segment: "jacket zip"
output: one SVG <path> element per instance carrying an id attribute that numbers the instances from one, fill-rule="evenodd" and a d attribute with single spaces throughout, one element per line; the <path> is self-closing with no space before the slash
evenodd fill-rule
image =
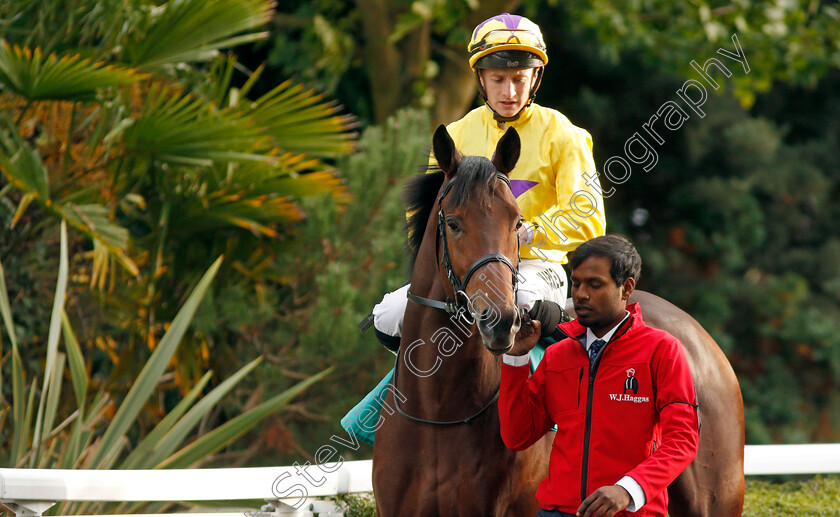
<path id="1" fill-rule="evenodd" d="M 591 424 L 592 394 L 595 376 L 600 358 L 598 356 L 590 371 L 587 394 L 588 394 L 587 400 L 585 422 L 584 447 L 582 461 L 581 494 L 581 503 L 587 498 L 587 486 L 588 464 L 589 448 Z"/>
<path id="2" fill-rule="evenodd" d="M 581 488 L 581 503 L 587 498 L 587 484 L 590 434 L 591 428 L 591 415 L 593 396 L 593 391 L 595 378 L 601 357 L 605 352 L 608 345 L 623 336 L 632 325 L 633 317 L 631 316 L 626 320 L 627 324 L 623 329 L 618 329 L 608 343 L 606 343 L 596 357 L 594 362 L 591 367 L 589 376 L 585 422 L 584 447 L 582 461 Z"/>

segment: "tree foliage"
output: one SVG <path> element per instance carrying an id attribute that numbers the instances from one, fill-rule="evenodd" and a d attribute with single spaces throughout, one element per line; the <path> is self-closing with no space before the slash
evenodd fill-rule
<path id="1" fill-rule="evenodd" d="M 401 106 L 412 105 L 432 109 L 432 121 L 447 123 L 460 118 L 476 98 L 473 75 L 466 62 L 466 48 L 474 25 L 495 14 L 518 10 L 540 22 L 539 13 L 567 11 L 571 23 L 564 30 L 550 23 L 542 23 L 545 36 L 553 42 L 547 51 L 555 66 L 565 66 L 555 59 L 573 40 L 568 31 L 588 30 L 596 36 L 597 54 L 615 66 L 624 52 L 638 51 L 648 66 L 683 76 L 692 72 L 691 61 L 705 55 L 713 56 L 735 33 L 751 57 L 752 71 L 748 77 L 736 76 L 729 86 L 746 106 L 752 103 L 757 93 L 768 91 L 774 81 L 813 86 L 826 71 L 840 64 L 840 39 L 838 27 L 840 12 L 835 4 L 800 0 L 790 2 L 714 1 L 684 2 L 656 1 L 641 2 L 513 0 L 476 1 L 454 0 L 383 1 L 377 0 L 314 0 L 281 7 L 281 13 L 274 19 L 271 46 L 264 51 L 270 62 L 286 75 L 297 75 L 335 93 L 357 113 L 379 124 Z"/>
<path id="2" fill-rule="evenodd" d="M 691 61 L 703 65 L 712 56 L 732 66 L 730 78 L 715 71 L 721 89 L 709 88 L 703 117 L 684 106 L 690 115 L 679 130 L 663 132 L 665 143 L 654 144 L 659 161 L 649 172 L 634 164 L 633 177 L 618 185 L 601 176 L 605 188 L 615 187 L 616 194 L 606 200 L 609 231 L 627 233 L 639 245 L 645 263 L 642 286 L 676 303 L 699 319 L 727 352 L 742 383 L 747 410 L 748 442 L 835 440 L 840 416 L 837 411 L 838 303 L 836 296 L 837 209 L 831 201 L 838 195 L 838 165 L 836 157 L 836 40 L 831 7 L 823 4 L 787 4 L 774 11 L 772 5 L 736 3 L 729 7 L 694 4 L 637 3 L 620 9 L 609 3 L 557 5 L 536 1 L 524 4 L 524 13 L 544 27 L 551 60 L 537 101 L 560 110 L 593 134 L 598 171 L 611 156 L 624 156 L 626 143 L 666 101 L 680 101 L 677 92 L 687 80 L 700 78 Z M 345 68 L 321 69 L 312 65 L 322 55 L 306 22 L 301 30 L 274 38 L 276 57 L 293 48 L 309 48 L 285 66 L 319 78 L 340 77 L 359 87 L 350 58 Z M 321 26 L 340 32 L 339 13 L 351 24 L 363 11 L 312 1 L 276 23 L 294 23 L 322 16 Z M 732 35 L 736 33 L 748 62 L 749 72 L 716 51 L 722 47 L 734 53 Z M 791 57 L 805 44 L 817 45 L 807 66 Z M 326 269 L 344 271 L 348 265 L 337 255 Z M 775 31 L 765 26 L 769 17 L 781 14 Z M 402 215 L 395 213 L 393 222 L 382 230 L 396 226 Z M 717 29 L 708 30 L 707 14 Z M 367 367 L 358 376 L 367 379 Z M 457 88 L 473 89 L 467 82 Z M 313 351 L 324 344 L 313 342 Z"/>
<path id="3" fill-rule="evenodd" d="M 561 88 L 557 97 L 542 100 L 554 105 L 593 134 L 595 157 L 603 187 L 616 193 L 606 199 L 608 231 L 628 234 L 638 245 L 644 262 L 640 287 L 667 298 L 696 317 L 724 349 L 738 374 L 747 408 L 747 443 L 835 441 L 840 417 L 837 394 L 840 383 L 836 358 L 840 357 L 840 299 L 836 294 L 838 241 L 836 196 L 840 187 L 840 165 L 835 152 L 838 130 L 837 69 L 829 70 L 814 87 L 778 83 L 746 109 L 731 87 L 739 72 L 728 78 L 718 74 L 722 95 L 710 93 L 700 116 L 686 108 L 691 117 L 677 130 L 662 130 L 663 144 L 658 144 L 642 128 L 667 100 L 682 102 L 676 94 L 686 80 L 701 78 L 694 69 L 665 71 L 663 65 L 646 64 L 649 57 L 639 49 L 623 53 L 616 65 L 591 43 L 592 34 L 583 30 L 566 41 L 568 51 L 559 58 L 581 82 Z M 604 164 L 613 156 L 627 157 L 626 144 L 637 132 L 645 136 L 659 159 L 649 171 L 632 161 L 632 175 L 623 183 L 612 182 L 604 173 Z M 701 63 L 717 53 L 700 45 L 692 59 Z M 546 85 L 560 80 L 547 69 Z M 757 71 L 748 47 L 744 46 L 753 71 Z M 570 23 L 561 17 L 555 23 Z"/>
<path id="4" fill-rule="evenodd" d="M 409 278 L 405 241 L 405 209 L 401 196 L 406 179 L 421 172 L 428 159 L 430 127 L 427 113 L 403 109 L 381 126 L 369 126 L 360 137 L 358 152 L 339 161 L 336 165 L 346 178 L 348 192 L 356 201 L 343 206 L 328 198 L 306 200 L 305 207 L 312 216 L 303 222 L 295 245 L 277 259 L 281 270 L 294 271 L 294 276 L 283 289 L 272 290 L 268 312 L 256 326 L 248 326 L 248 339 L 267 359 L 265 367 L 258 372 L 259 382 L 281 389 L 290 381 L 282 375 L 290 371 L 314 372 L 335 365 L 334 382 L 310 390 L 306 408 L 301 407 L 299 414 L 286 413 L 263 438 L 268 448 L 287 462 L 310 456 L 334 434 L 347 436 L 337 422 L 393 365 L 393 356 L 378 344 L 371 330 L 362 336 L 357 326 L 384 294 L 402 286 Z M 343 457 L 368 457 L 370 449 L 364 446 L 358 451 L 342 450 Z"/>
<path id="5" fill-rule="evenodd" d="M 215 255 L 227 254 L 217 291 L 238 283 L 258 291 L 275 278 L 266 269 L 305 214 L 298 201 L 307 196 L 329 194 L 341 203 L 347 201 L 346 190 L 328 160 L 354 150 L 354 120 L 318 93 L 286 81 L 257 96 L 250 91 L 264 69 L 247 70 L 222 50 L 266 37 L 259 29 L 271 19 L 273 4 L 270 0 L 73 1 L 69 2 L 4 2 L 0 32 L 0 164 L 4 201 L 16 208 L 6 221 L 9 230 L 23 233 L 26 237 L 6 241 L 2 256 L 30 253 L 49 218 L 62 219 L 88 240 L 74 239 L 74 244 L 87 251 L 88 265 L 76 264 L 72 275 L 75 285 L 87 282 L 107 310 L 103 317 L 112 330 L 96 343 L 114 363 L 114 379 L 131 380 L 147 351 L 156 347 L 179 304 Z M 175 382 L 185 390 L 200 380 L 211 361 L 207 336 L 192 336 L 178 354 Z M 83 342 L 94 342 L 94 333 L 82 336 Z"/>
<path id="6" fill-rule="evenodd" d="M 598 35 L 600 53 L 614 63 L 618 61 L 621 53 L 638 50 L 650 66 L 684 76 L 692 74 L 691 61 L 700 56 L 713 56 L 719 47 L 728 46 L 732 35 L 736 34 L 744 49 L 750 54 L 751 66 L 750 76 L 733 76 L 730 88 L 747 107 L 753 104 L 757 93 L 768 92 L 775 81 L 801 86 L 814 86 L 827 71 L 840 65 L 840 11 L 836 3 L 805 0 L 770 2 L 754 2 L 749 0 L 678 2 L 656 1 L 641 2 L 572 2 L 568 4 L 569 11 L 575 20 Z"/>
<path id="7" fill-rule="evenodd" d="M 474 76 L 466 61 L 466 50 L 473 28 L 489 16 L 515 9 L 522 0 L 465 1 L 461 0 L 317 0 L 283 7 L 274 22 L 272 47 L 268 52 L 268 60 L 286 75 L 296 74 L 333 91 L 346 87 L 346 95 L 340 95 L 358 113 L 374 123 L 381 124 L 401 107 L 412 106 L 430 109 L 434 123 L 447 122 L 460 118 L 477 94 L 471 86 Z"/>
<path id="8" fill-rule="evenodd" d="M 3 267 L 0 262 L 0 314 L 5 332 L 11 345 L 10 359 L 12 403 L 0 408 L 0 421 L 12 424 L 0 426 L 0 462 L 7 467 L 108 469 L 113 468 L 187 468 L 198 464 L 246 432 L 269 415 L 285 406 L 305 389 L 326 375 L 329 369 L 303 381 L 209 432 L 195 432 L 199 425 L 218 402 L 229 394 L 232 388 L 257 367 L 259 359 L 249 362 L 214 389 L 201 396 L 213 372 L 206 372 L 199 383 L 144 437 L 137 438 L 137 419 L 148 399 L 154 394 L 173 355 L 188 330 L 191 321 L 219 269 L 221 258 L 217 259 L 197 284 L 124 398 L 118 404 L 110 394 L 101 389 L 91 397 L 90 375 L 80 346 L 65 310 L 69 270 L 67 227 L 62 221 L 60 235 L 59 269 L 49 327 L 49 335 L 42 381 L 24 366 L 17 335 Z M 103 512 L 104 503 L 65 503 L 58 508 L 60 514 Z M 144 505 L 160 512 L 163 504 L 125 503 L 114 509 L 115 513 L 135 511 Z M 72 387 L 74 404 L 61 404 L 66 383 Z M 0 395 L 7 388 L 0 374 Z M 65 367 L 69 372 L 69 384 L 65 379 Z"/>

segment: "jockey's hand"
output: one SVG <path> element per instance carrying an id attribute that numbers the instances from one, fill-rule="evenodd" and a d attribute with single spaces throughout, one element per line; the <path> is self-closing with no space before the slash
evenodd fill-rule
<path id="1" fill-rule="evenodd" d="M 530 319 L 526 314 L 523 315 L 523 320 L 519 330 L 515 337 L 514 346 L 506 353 L 509 355 L 524 355 L 530 352 L 536 345 L 540 338 L 541 330 L 541 325 L 539 321 Z"/>
<path id="2" fill-rule="evenodd" d="M 624 488 L 618 485 L 600 487 L 585 499 L 578 509 L 576 515 L 580 517 L 611 517 L 628 506 L 631 501 L 631 496 Z"/>
<path id="3" fill-rule="evenodd" d="M 552 334 L 556 328 L 558 324 L 571 320 L 570 316 L 555 302 L 543 300 L 538 300 L 533 303 L 533 307 L 526 314 L 533 320 L 539 320 L 542 325 L 542 330 L 541 337 L 544 338 Z"/>

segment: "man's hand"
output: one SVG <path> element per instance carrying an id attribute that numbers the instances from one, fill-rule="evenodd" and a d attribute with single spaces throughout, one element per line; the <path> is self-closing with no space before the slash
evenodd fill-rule
<path id="1" fill-rule="evenodd" d="M 628 506 L 631 501 L 631 496 L 623 487 L 616 485 L 602 487 L 596 490 L 585 499 L 577 511 L 577 516 L 582 517 L 611 517 Z"/>
<path id="2" fill-rule="evenodd" d="M 537 320 L 531 320 L 526 314 L 519 331 L 516 335 L 514 345 L 507 353 L 509 355 L 521 356 L 530 352 L 536 345 L 540 338 L 541 332 L 541 323 Z"/>

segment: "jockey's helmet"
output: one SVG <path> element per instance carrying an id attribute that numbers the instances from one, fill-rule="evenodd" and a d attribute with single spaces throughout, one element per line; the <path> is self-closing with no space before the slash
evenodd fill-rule
<path id="1" fill-rule="evenodd" d="M 531 91 L 527 106 L 532 102 L 540 85 L 544 66 L 548 61 L 546 48 L 540 28 L 532 21 L 522 16 L 505 13 L 490 18 L 480 23 L 473 32 L 468 48 L 470 66 L 475 72 L 479 90 L 485 102 L 487 98 L 479 76 L 479 68 L 536 68 L 537 78 Z M 511 117 L 503 117 L 494 111 L 494 117 L 501 121 L 509 121 L 517 119 L 522 111 Z"/>

